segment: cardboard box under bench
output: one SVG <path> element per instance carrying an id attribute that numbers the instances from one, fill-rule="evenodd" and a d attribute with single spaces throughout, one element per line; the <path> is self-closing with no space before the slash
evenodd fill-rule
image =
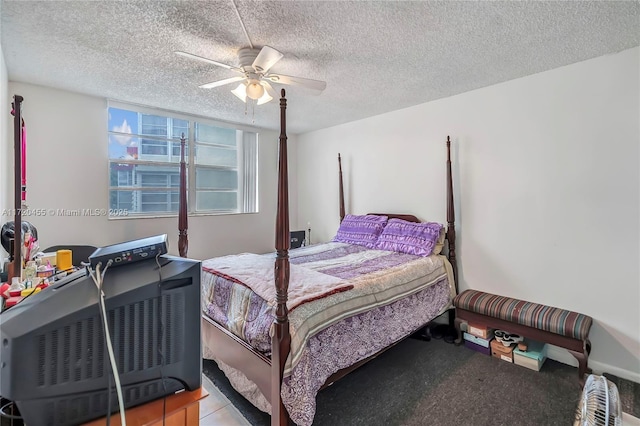
<path id="1" fill-rule="evenodd" d="M 472 335 L 479 337 L 483 339 L 490 340 L 494 337 L 494 329 L 487 326 L 481 324 L 471 323 L 467 323 L 467 332 Z"/>
<path id="2" fill-rule="evenodd" d="M 513 350 L 513 361 L 514 363 L 539 372 L 546 359 L 547 351 L 547 346 L 546 344 L 534 341 L 527 341 L 527 345 L 528 347 L 526 351 L 522 351 L 517 348 Z"/>
<path id="3" fill-rule="evenodd" d="M 504 361 L 508 362 L 513 363 L 513 353 L 514 347 L 512 346 L 507 347 L 503 345 L 500 341 L 493 339 L 490 343 L 491 351 L 491 355 Z"/>
<path id="4" fill-rule="evenodd" d="M 480 338 L 464 331 L 464 335 L 463 333 L 465 347 L 469 348 L 486 355 L 491 355 L 490 340 Z"/>

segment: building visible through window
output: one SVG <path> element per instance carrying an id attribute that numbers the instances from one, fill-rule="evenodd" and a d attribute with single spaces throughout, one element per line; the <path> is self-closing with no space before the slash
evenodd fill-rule
<path id="1" fill-rule="evenodd" d="M 257 133 L 224 126 L 198 118 L 179 114 L 152 113 L 137 107 L 120 107 L 110 106 L 108 125 L 110 175 L 109 200 L 110 211 L 126 210 L 130 216 L 140 216 L 176 214 L 179 207 L 179 189 L 180 183 L 179 166 L 181 155 L 180 137 L 183 133 L 187 141 L 185 154 L 188 174 L 188 209 L 190 213 L 251 213 L 257 211 Z"/>

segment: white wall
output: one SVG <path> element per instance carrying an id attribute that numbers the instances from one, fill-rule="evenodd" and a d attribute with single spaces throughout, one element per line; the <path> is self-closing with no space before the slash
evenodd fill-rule
<path id="1" fill-rule="evenodd" d="M 310 221 L 314 241 L 330 240 L 338 228 L 337 153 L 342 152 L 348 213 L 387 212 L 412 213 L 424 220 L 445 221 L 445 136 L 452 136 L 460 280 L 459 291 L 472 288 L 570 309 L 592 316 L 595 321 L 590 335 L 593 345 L 590 366 L 640 382 L 639 169 L 640 124 L 639 47 L 629 50 L 379 116 L 299 136 L 298 159 L 311 159 L 298 169 L 299 200 L 297 225 L 304 226 Z M 573 359 L 564 351 L 554 352 L 557 358 Z"/>
<path id="2" fill-rule="evenodd" d="M 34 209 L 108 209 L 108 156 L 106 103 L 104 99 L 29 84 L 9 82 L 9 90 L 24 97 L 23 111 L 28 133 L 28 205 Z M 277 171 L 277 148 L 278 132 L 261 130 L 259 140 L 259 213 L 251 214 L 189 217 L 189 257 L 201 259 L 230 253 L 249 252 L 263 253 L 274 250 Z M 24 217 L 38 228 L 41 247 L 62 244 L 86 244 L 101 246 L 167 232 L 170 239 L 170 252 L 177 255 L 177 218 L 131 219 L 108 220 L 104 217 Z M 295 208 L 291 208 L 291 223 L 296 223 Z M 290 142 L 293 159 L 296 155 L 295 144 Z M 298 207 L 294 192 L 291 198 L 292 205 Z M 292 165 L 292 180 L 295 180 L 295 165 Z M 295 142 L 295 136 L 289 139 Z"/>

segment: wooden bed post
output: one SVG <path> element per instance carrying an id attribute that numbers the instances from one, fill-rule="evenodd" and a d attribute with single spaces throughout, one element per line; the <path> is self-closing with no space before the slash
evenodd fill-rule
<path id="1" fill-rule="evenodd" d="M 343 176 L 341 164 L 341 156 L 339 152 L 338 156 L 339 170 L 339 184 L 340 218 L 340 222 L 342 222 L 345 216 L 345 204 L 343 186 Z"/>
<path id="2" fill-rule="evenodd" d="M 446 144 L 447 146 L 447 223 L 448 227 L 447 234 L 449 256 L 449 260 L 452 266 L 455 284 L 456 294 L 458 291 L 458 280 L 456 254 L 456 248 L 455 239 L 456 237 L 455 226 L 454 198 L 453 191 L 451 157 L 451 151 L 450 147 L 451 143 L 448 135 Z"/>
<path id="3" fill-rule="evenodd" d="M 13 261 L 10 268 L 8 280 L 10 283 L 13 277 L 21 277 L 22 271 L 22 218 L 21 214 L 22 208 L 22 146 L 22 107 L 23 97 L 18 95 L 14 95 L 13 109 L 14 121 L 14 204 L 15 210 L 14 215 L 14 230 L 13 255 Z"/>
<path id="4" fill-rule="evenodd" d="M 187 179 L 186 172 L 185 154 L 186 146 L 186 141 L 184 133 L 182 133 L 181 138 L 180 182 L 179 216 L 178 223 L 179 221 L 179 237 L 178 241 L 179 255 L 186 258 L 188 249 L 188 228 L 187 205 L 186 183 Z"/>
<path id="5" fill-rule="evenodd" d="M 281 132 L 279 138 L 278 198 L 277 205 L 276 230 L 276 240 L 275 244 L 277 253 L 274 274 L 276 290 L 276 317 L 274 323 L 274 333 L 272 338 L 271 379 L 271 426 L 286 426 L 289 422 L 289 416 L 282 402 L 281 393 L 284 366 L 290 350 L 290 336 L 287 303 L 290 269 L 288 251 L 290 244 L 288 189 L 287 145 L 286 124 L 286 105 L 285 90 L 282 88 L 280 101 L 281 117 Z"/>
<path id="6" fill-rule="evenodd" d="M 448 253 L 448 257 L 452 267 L 456 294 L 458 294 L 458 278 L 456 252 L 456 245 L 455 241 L 456 237 L 455 226 L 455 216 L 451 160 L 450 137 L 447 136 L 447 215 L 447 227 Z M 455 331 L 455 309 L 451 308 L 449 311 L 449 324 L 450 332 L 447 338 L 452 342 L 458 334 Z"/>

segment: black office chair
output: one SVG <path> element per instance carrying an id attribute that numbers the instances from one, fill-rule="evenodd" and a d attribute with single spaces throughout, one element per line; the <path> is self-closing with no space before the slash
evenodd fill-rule
<path id="1" fill-rule="evenodd" d="M 76 267 L 81 267 L 83 262 L 89 262 L 89 257 L 97 248 L 97 247 L 86 245 L 56 245 L 48 248 L 42 251 L 46 253 L 55 252 L 59 250 L 72 250 L 72 265 Z"/>

